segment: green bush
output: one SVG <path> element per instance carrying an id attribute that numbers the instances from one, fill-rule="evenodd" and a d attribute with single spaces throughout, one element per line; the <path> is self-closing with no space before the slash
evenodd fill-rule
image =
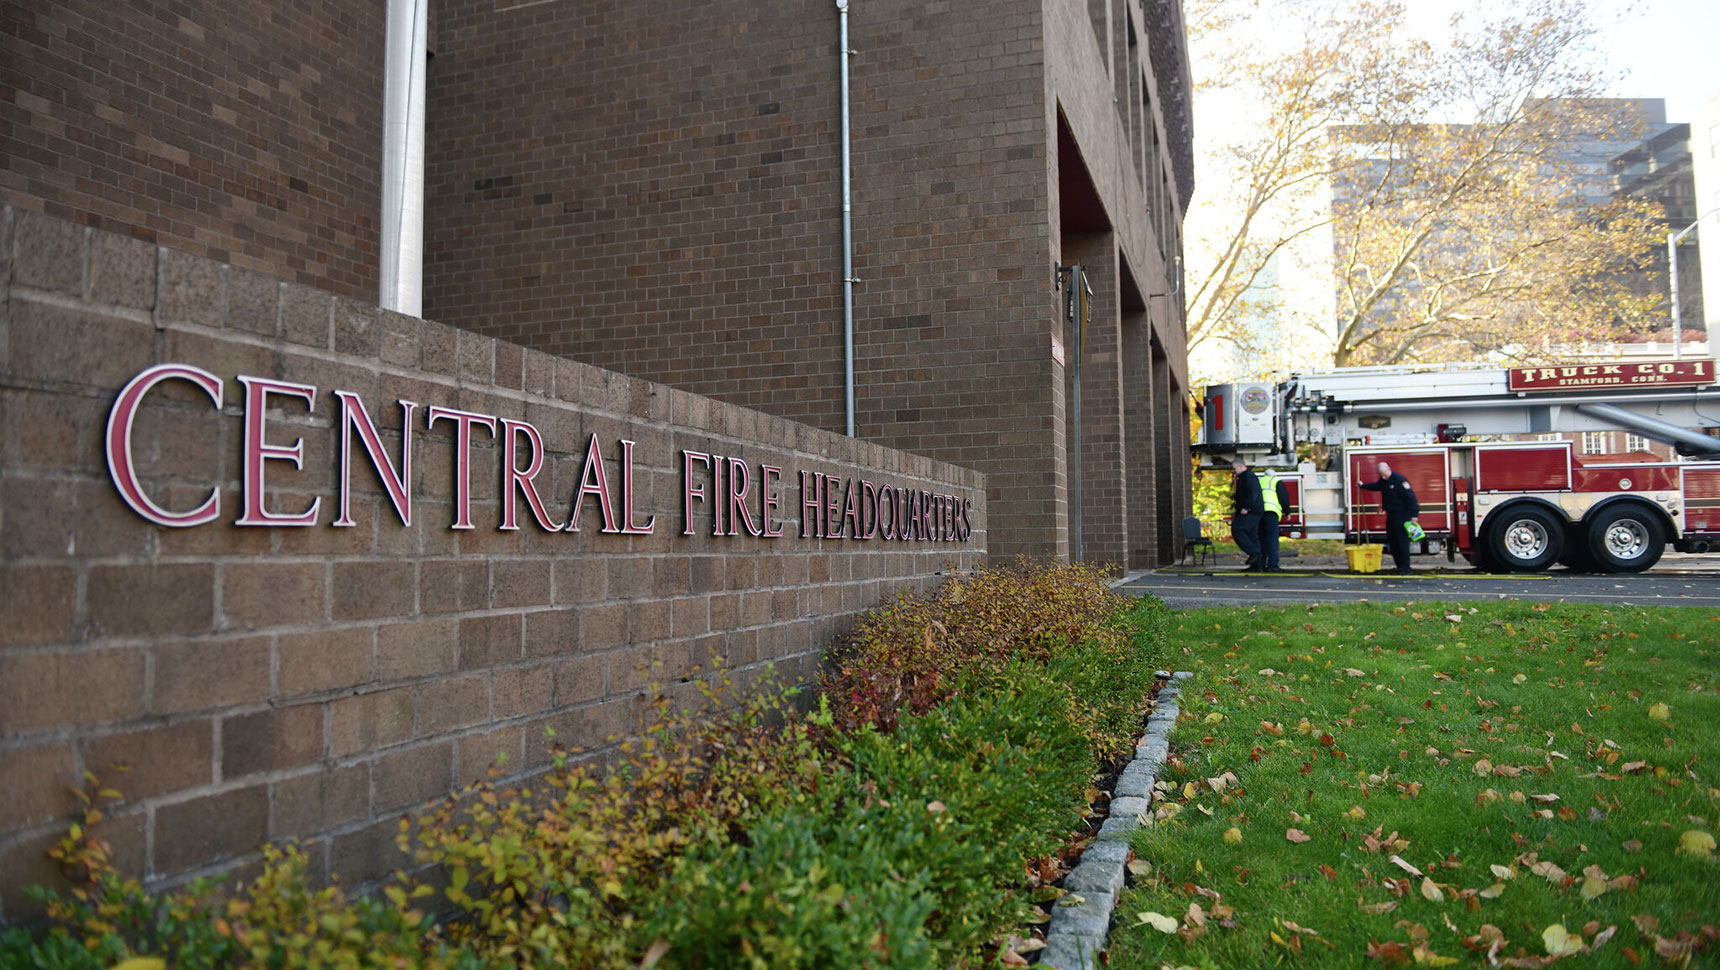
<path id="1" fill-rule="evenodd" d="M 115 874 L 90 827 L 101 817 L 89 795 L 85 816 L 56 851 L 63 868 L 89 872 L 89 881 L 61 900 L 44 893 L 54 927 L 38 939 L 13 929 L 0 938 L 0 969 L 113 967 L 134 956 L 162 957 L 176 968 L 233 967 L 454 970 L 502 967 L 638 968 L 945 968 L 986 963 L 985 948 L 1026 913 L 1027 870 L 1066 844 L 1082 820 L 1092 775 L 1127 747 L 1159 665 L 1163 606 L 1113 595 L 1100 572 L 1083 566 L 1025 565 L 953 580 L 931 597 L 900 599 L 863 620 L 812 714 L 796 714 L 784 691 L 728 700 L 720 677 L 698 711 L 675 711 L 659 696 L 638 736 L 623 744 L 601 774 L 558 760 L 553 770 L 518 788 L 473 785 L 402 827 L 400 842 L 420 866 L 421 881 L 402 877 L 375 898 L 349 898 L 337 888 L 309 889 L 297 849 L 268 849 L 262 877 L 221 896 L 212 883 L 154 895 Z"/>

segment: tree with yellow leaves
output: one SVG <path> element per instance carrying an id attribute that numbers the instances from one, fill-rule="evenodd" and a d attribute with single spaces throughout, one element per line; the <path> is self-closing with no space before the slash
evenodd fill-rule
<path id="1" fill-rule="evenodd" d="M 1450 40 L 1439 47 L 1413 34 L 1397 0 L 1366 0 L 1341 7 L 1291 3 L 1293 29 L 1263 34 L 1230 0 L 1211 0 L 1190 6 L 1191 43 L 1224 66 L 1201 83 L 1233 89 L 1258 108 L 1246 135 L 1221 155 L 1232 173 L 1209 203 L 1213 229 L 1191 255 L 1189 338 L 1191 349 L 1209 341 L 1247 343 L 1260 337 L 1246 326 L 1270 261 L 1297 247 L 1329 251 L 1331 275 L 1332 310 L 1292 322 L 1323 333 L 1334 365 L 1498 356 L 1547 359 L 1584 340 L 1615 339 L 1653 317 L 1658 301 L 1633 277 L 1655 251 L 1658 211 L 1641 201 L 1613 198 L 1607 162 L 1640 140 L 1643 120 L 1624 103 L 1597 98 L 1606 78 L 1593 66 L 1595 27 L 1582 0 L 1539 0 L 1453 20 Z"/>

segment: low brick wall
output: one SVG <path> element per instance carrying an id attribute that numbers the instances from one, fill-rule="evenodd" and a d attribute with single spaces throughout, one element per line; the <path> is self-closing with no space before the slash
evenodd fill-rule
<path id="1" fill-rule="evenodd" d="M 985 559 L 985 486 L 978 474 L 82 226 L 6 208 L 0 271 L 0 797 L 0 920 L 27 913 L 20 889 L 56 878 L 44 855 L 74 805 L 70 790 L 89 769 L 125 792 L 106 829 L 122 867 L 157 882 L 246 866 L 264 841 L 299 839 L 318 868 L 359 882 L 400 865 L 391 837 L 400 813 L 482 775 L 501 754 L 514 774 L 543 766 L 546 728 L 562 743 L 600 751 L 630 725 L 646 683 L 688 684 L 718 654 L 747 681 L 771 664 L 790 681 L 814 674 L 822 651 L 862 609 Z"/>

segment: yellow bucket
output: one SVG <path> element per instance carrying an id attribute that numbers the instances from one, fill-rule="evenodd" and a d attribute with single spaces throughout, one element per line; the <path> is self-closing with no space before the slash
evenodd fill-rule
<path id="1" fill-rule="evenodd" d="M 1374 573 L 1381 570 L 1383 546 L 1378 544 L 1361 544 L 1346 547 L 1349 569 L 1354 572 L 1361 573 Z"/>

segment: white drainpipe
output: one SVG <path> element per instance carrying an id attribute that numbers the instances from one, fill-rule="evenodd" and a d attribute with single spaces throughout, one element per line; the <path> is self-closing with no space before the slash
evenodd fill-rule
<path id="1" fill-rule="evenodd" d="M 422 316 L 424 157 L 427 45 L 427 0 L 388 0 L 386 41 L 380 259 L 380 306 L 412 316 Z"/>
<path id="2" fill-rule="evenodd" d="M 844 357 L 846 434 L 851 437 L 856 436 L 856 416 L 853 287 L 856 282 L 853 272 L 853 248 L 852 239 L 849 62 L 848 18 L 849 0 L 836 0 L 840 26 L 839 30 L 841 123 L 840 148 L 841 152 L 843 317 L 844 321 Z"/>

